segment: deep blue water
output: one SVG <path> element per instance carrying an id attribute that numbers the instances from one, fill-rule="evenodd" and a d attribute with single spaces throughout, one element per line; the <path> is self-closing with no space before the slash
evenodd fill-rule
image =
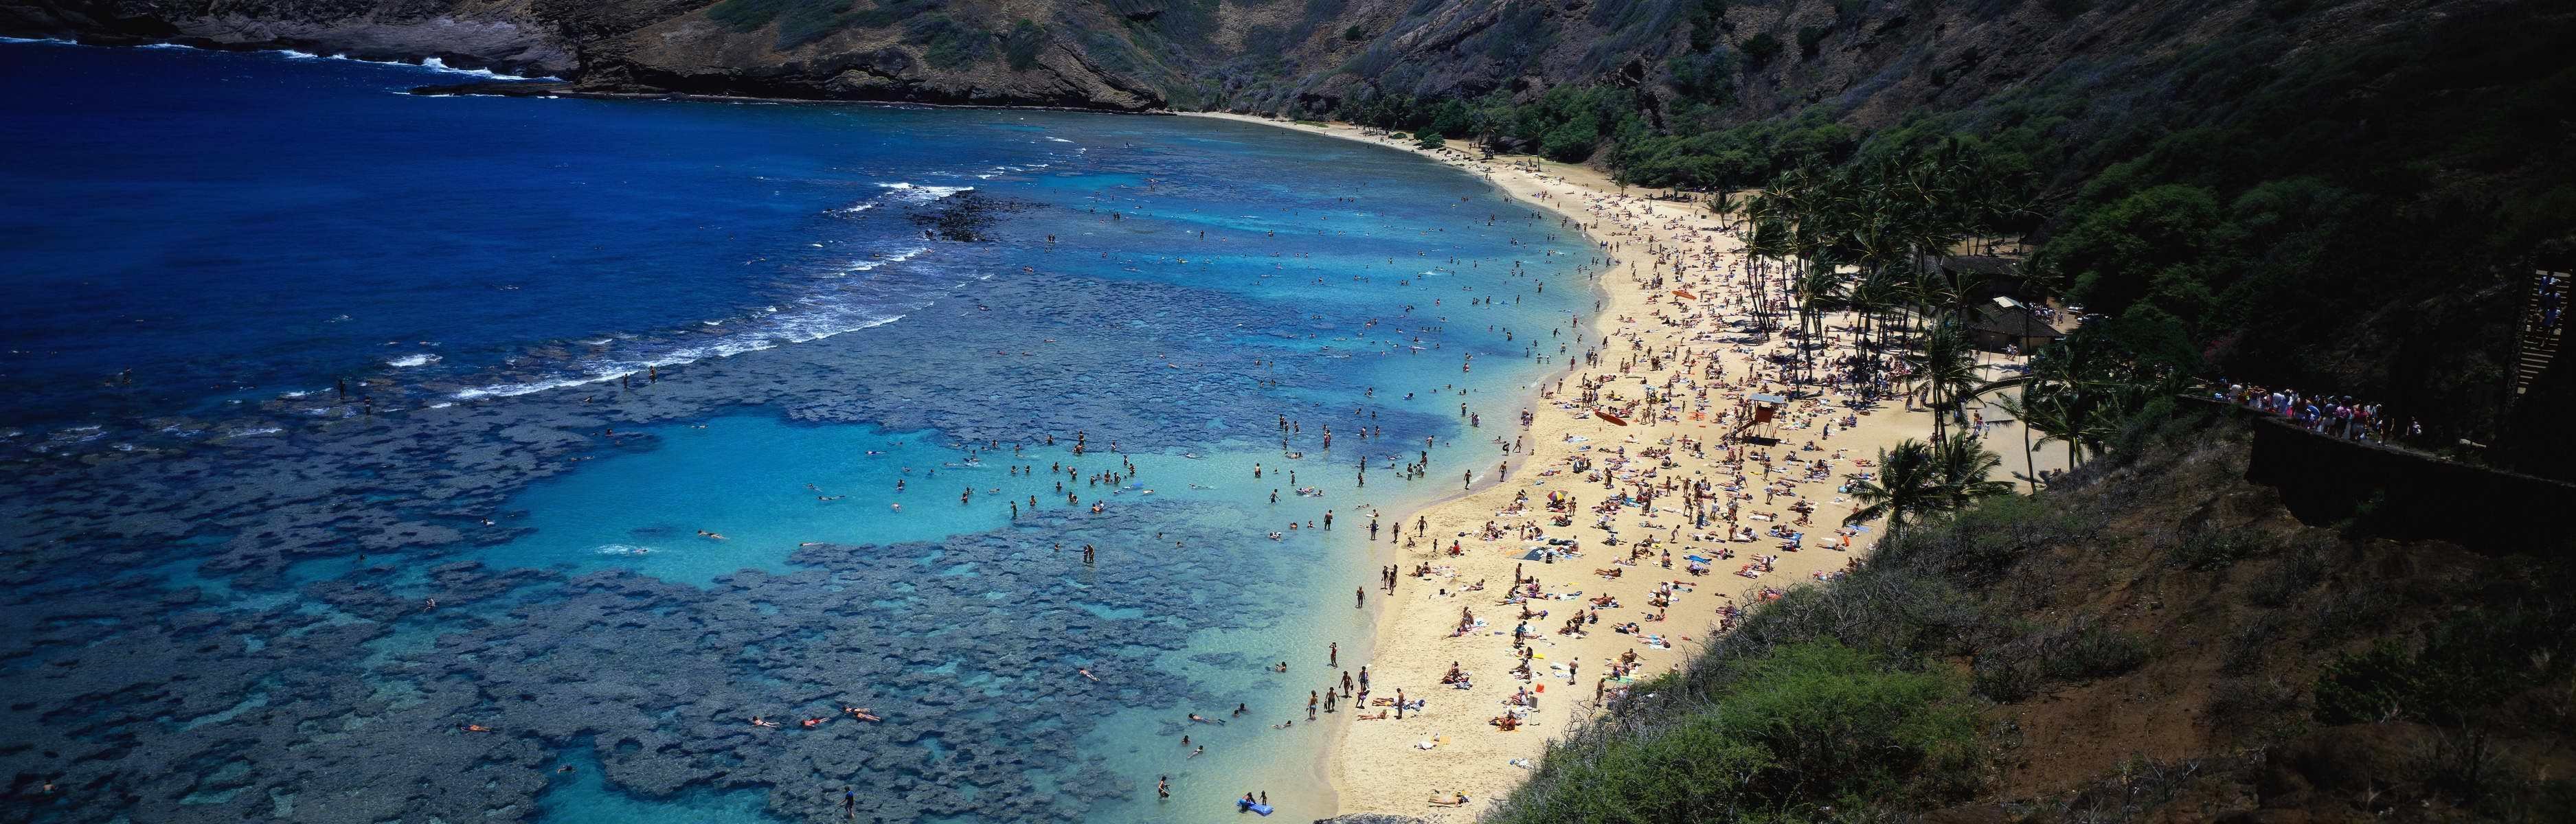
<path id="1" fill-rule="evenodd" d="M 1363 531 L 1492 470 L 1494 446 L 1533 382 L 1562 371 L 1560 325 L 1591 307 L 1584 248 L 1473 177 L 1398 152 L 1265 127 L 1180 118 L 979 110 L 411 96 L 403 88 L 447 79 L 428 69 L 262 54 L 0 45 L 0 233 L 0 286 L 14 309 L 0 382 L 0 540 L 24 549 L 7 569 L 0 667 L 0 773 L 80 789 L 39 819 L 525 820 L 555 822 L 838 820 L 842 785 L 885 821 L 1202 821 L 1243 791 L 1267 791 L 1289 816 L 1330 813 L 1321 770 L 1330 723 L 1271 728 L 1323 680 L 1325 643 L 1364 663 L 1368 615 L 1349 599 L 1391 549 Z M 917 220 L 974 200 L 993 206 L 979 240 L 925 237 Z M 1181 723 L 1242 703 L 1253 712 L 1220 728 Z M 791 723 L 870 706 L 885 722 Z M 1175 799 L 1155 801 L 1154 776 L 1173 776 Z M 1397 470 L 1428 454 L 1424 480 Z"/>

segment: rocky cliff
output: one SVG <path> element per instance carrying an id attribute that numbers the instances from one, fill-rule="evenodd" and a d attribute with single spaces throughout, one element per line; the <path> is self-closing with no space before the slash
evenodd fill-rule
<path id="1" fill-rule="evenodd" d="M 1962 106 L 2047 77 L 2075 77 L 2124 95 L 2158 95 L 2168 75 L 2139 76 L 2138 67 L 2266 18 L 2306 17 L 2282 58 L 2482 4 L 2423 0 L 2185 0 L 2157 4 L 2111 0 L 1984 0 L 1951 4 L 1881 0 L 1426 0 L 449 0 L 0 0 L 0 34 L 78 38 L 90 42 L 176 41 L 219 47 L 282 47 L 381 59 L 438 57 L 456 65 L 560 76 L 586 91 L 707 93 L 800 98 L 1071 106 L 1112 109 L 1215 108 L 1297 114 L 1327 112 L 1350 96 L 1383 93 L 1453 96 L 1533 92 L 1565 84 L 1638 86 L 1668 98 L 1677 87 L 1718 83 L 1740 117 L 1753 119 L 1826 102 L 1858 126 L 1886 125 L 1913 110 Z M 1725 64 L 1722 78 L 1703 77 L 1711 60 Z"/>

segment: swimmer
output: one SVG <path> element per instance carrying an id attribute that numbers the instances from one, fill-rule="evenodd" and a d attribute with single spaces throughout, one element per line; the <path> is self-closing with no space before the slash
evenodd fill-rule
<path id="1" fill-rule="evenodd" d="M 493 732 L 493 729 L 477 724 L 468 724 L 461 727 L 462 731 L 469 732 Z"/>
<path id="2" fill-rule="evenodd" d="M 768 721 L 760 716 L 753 716 L 750 721 L 755 727 L 772 728 L 778 728 L 782 726 L 778 722 Z"/>
<path id="3" fill-rule="evenodd" d="M 1086 668 L 1077 668 L 1077 672 L 1082 676 L 1095 682 L 1100 681 L 1092 672 Z"/>
<path id="4" fill-rule="evenodd" d="M 1194 749 L 1188 758 L 1194 758 L 1204 753 L 1205 748 L 1203 744 Z"/>

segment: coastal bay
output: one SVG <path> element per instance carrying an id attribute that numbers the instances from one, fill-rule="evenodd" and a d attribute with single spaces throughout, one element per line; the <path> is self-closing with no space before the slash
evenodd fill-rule
<path id="1" fill-rule="evenodd" d="M 1445 492 L 1433 478 L 1483 452 L 1454 405 L 1491 406 L 1550 367 L 1528 340 L 1580 307 L 1574 233 L 1510 211 L 1482 181 L 1395 152 L 1246 125 L 1064 113 L 389 95 L 431 70 L 306 56 L 14 44 L 21 66 L 164 87 L 160 97 L 19 95 L 14 146 L 60 161 L 17 170 L 32 196 L 7 217 L 42 242 L 17 254 L 23 304 L 53 313 L 44 347 L 19 345 L 7 378 L 50 394 L 11 413 L 5 525 L 22 555 L 6 611 L 18 634 L 10 770 L 59 787 L 126 786 L 117 805 L 172 818 L 258 808 L 321 818 L 506 815 L 571 822 L 682 815 L 719 820 L 838 818 L 844 785 L 882 816 L 995 821 L 1189 821 L 1249 790 L 1296 814 L 1331 812 L 1328 726 L 1282 725 L 1339 642 L 1345 663 L 1365 651 L 1368 613 L 1348 608 L 1345 572 L 1367 564 L 1363 512 L 1408 510 Z M 253 147 L 225 137 L 279 95 L 345 120 L 365 139 Z M 628 156 L 551 157 L 493 147 L 561 130 L 622 134 Z M 358 181 L 376 198 L 439 206 L 426 236 L 387 220 L 345 229 Z M 142 146 L 102 155 L 73 124 L 114 116 Z M 151 221 L 228 229 L 102 240 Z M 435 125 L 446 144 L 425 155 L 396 148 Z M 171 94 L 205 101 L 194 115 L 149 113 Z M 951 236 L 964 202 L 985 216 Z M 349 267 L 393 254 L 410 268 Z"/>

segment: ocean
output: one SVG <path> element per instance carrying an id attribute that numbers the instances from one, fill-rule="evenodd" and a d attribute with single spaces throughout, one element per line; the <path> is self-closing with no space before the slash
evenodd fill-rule
<path id="1" fill-rule="evenodd" d="M 39 820 L 504 820 L 580 822 L 844 820 L 845 787 L 860 817 L 890 822 L 1183 822 L 1234 814 L 1231 798 L 1263 792 L 1289 817 L 1329 814 L 1330 717 L 1307 723 L 1301 698 L 1365 663 L 1374 601 L 1353 603 L 1392 550 L 1369 530 L 1493 470 L 1529 393 L 1584 349 L 1561 328 L 1595 306 L 1581 237 L 1470 175 L 1399 151 L 1256 125 L 1191 118 L 894 106 L 420 96 L 407 88 L 469 79 L 454 71 L 302 54 L 1 44 L 0 285 L 14 318 L 0 333 L 0 538 L 8 541 L 0 762 Z"/>

